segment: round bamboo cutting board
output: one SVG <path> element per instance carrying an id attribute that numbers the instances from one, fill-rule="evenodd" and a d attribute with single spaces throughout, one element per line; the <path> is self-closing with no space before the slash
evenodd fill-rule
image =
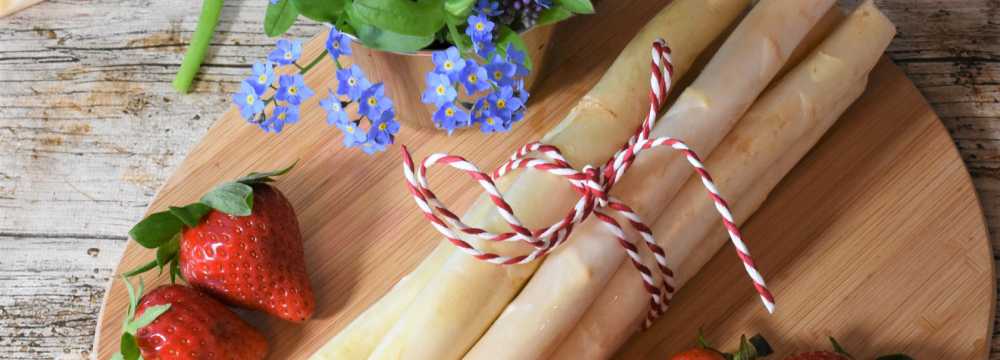
<path id="1" fill-rule="evenodd" d="M 781 354 L 813 348 L 827 348 L 825 336 L 834 336 L 860 359 L 884 352 L 905 352 L 917 358 L 981 359 L 987 356 L 995 293 L 992 257 L 982 213 L 967 172 L 944 127 L 915 88 L 892 63 L 884 59 L 872 73 L 868 90 L 782 183 L 744 228 L 750 247 L 777 298 L 778 311 L 769 317 L 761 308 L 730 248 L 724 248 L 678 294 L 670 312 L 649 331 L 636 335 L 621 351 L 619 357 L 659 359 L 693 344 L 699 328 L 721 348 L 734 347 L 741 334 L 763 333 Z M 327 127 L 317 96 L 303 104 L 302 119 L 279 135 L 264 134 L 230 110 L 219 119 L 157 195 L 148 211 L 162 211 L 169 205 L 191 203 L 217 183 L 252 171 L 278 168 L 299 159 L 297 168 L 276 182 L 296 208 L 305 241 L 306 260 L 318 302 L 315 319 L 296 326 L 257 314 L 244 313 L 270 340 L 273 359 L 305 359 L 420 262 L 440 238 L 424 220 L 405 189 L 398 146 L 373 157 L 354 149 L 342 149 L 338 130 Z M 666 1 L 633 1 L 602 2 L 601 15 L 576 19 L 558 28 L 545 70 L 549 75 L 534 92 L 528 118 L 508 134 L 489 136 L 471 130 L 452 135 L 403 129 L 397 141 L 411 147 L 418 159 L 433 152 L 458 153 L 487 168 L 498 163 L 520 145 L 539 138 L 594 84 L 629 39 Z M 128 295 L 121 281 L 111 282 L 97 328 L 96 353 L 101 360 L 116 352 Z M 462 210 L 480 193 L 476 185 L 457 172 L 440 171 L 431 176 L 439 196 Z M 333 63 L 324 61 L 305 78 L 320 95 L 332 84 Z M 130 242 L 116 273 L 127 271 L 152 258 L 153 253 Z M 325 34 L 307 44 L 304 59 L 321 52 Z M 168 281 L 166 276 L 144 278 L 149 288 Z"/>

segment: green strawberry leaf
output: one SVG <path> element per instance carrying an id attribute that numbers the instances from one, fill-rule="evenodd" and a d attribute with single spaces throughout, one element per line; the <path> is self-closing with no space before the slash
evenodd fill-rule
<path id="1" fill-rule="evenodd" d="M 591 14 L 595 12 L 593 5 L 590 0 L 555 0 L 555 4 L 559 6 L 563 7 L 570 11 L 574 13 L 581 14 Z"/>
<path id="2" fill-rule="evenodd" d="M 853 356 L 850 355 L 836 340 L 836 339 L 831 336 L 828 338 L 831 343 L 833 348 L 835 352 L 840 354 L 850 359 L 853 359 Z"/>
<path id="3" fill-rule="evenodd" d="M 739 350 L 735 353 L 732 354 L 732 360 L 752 360 L 756 359 L 757 355 L 756 350 L 752 344 L 748 341 L 745 335 L 742 335 L 740 341 Z"/>
<path id="4" fill-rule="evenodd" d="M 538 19 L 535 25 L 537 27 L 546 25 L 562 21 L 572 16 L 574 13 L 561 6 L 554 6 L 550 8 L 545 10 L 540 14 Z"/>
<path id="5" fill-rule="evenodd" d="M 179 261 L 174 261 L 170 263 L 170 271 L 171 283 L 176 283 L 176 278 L 180 278 L 184 281 L 184 278 L 180 271 L 179 266 Z"/>
<path id="6" fill-rule="evenodd" d="M 164 266 L 168 265 L 172 262 L 176 261 L 177 254 L 179 250 L 181 236 L 178 232 L 172 240 L 157 248 L 156 257 L 156 263 L 162 273 Z"/>
<path id="7" fill-rule="evenodd" d="M 273 177 L 284 175 L 294 168 L 297 165 L 298 159 L 290 165 L 284 168 L 278 170 L 263 172 L 252 172 L 245 176 L 236 179 L 235 182 L 251 185 L 257 183 L 274 181 L 270 178 Z"/>
<path id="8" fill-rule="evenodd" d="M 158 305 L 147 308 L 139 318 L 130 322 L 126 330 L 126 333 L 135 334 L 140 329 L 150 324 L 171 308 L 171 304 L 161 304 L 163 305 Z"/>
<path id="9" fill-rule="evenodd" d="M 138 360 L 141 356 L 139 348 L 136 340 L 134 336 L 127 332 L 122 334 L 121 341 L 120 349 L 122 356 L 124 360 Z"/>
<path id="10" fill-rule="evenodd" d="M 150 249 L 155 248 L 172 239 L 174 235 L 181 231 L 183 224 L 181 220 L 169 211 L 165 211 L 152 214 L 138 223 L 129 231 L 129 235 L 137 242 L 144 247 Z"/>
<path id="11" fill-rule="evenodd" d="M 525 62 L 524 66 L 529 70 L 531 70 L 533 66 L 531 58 L 527 51 L 527 48 L 521 36 L 506 25 L 499 25 L 500 27 L 499 33 L 496 42 L 496 51 L 501 56 L 506 56 L 506 53 L 508 44 L 512 44 L 514 48 L 524 53 L 525 53 Z"/>
<path id="12" fill-rule="evenodd" d="M 251 214 L 253 202 L 253 189 L 249 185 L 237 182 L 228 182 L 220 185 L 202 197 L 201 202 L 210 207 L 224 213 L 236 216 L 247 216 Z"/>
<path id="13" fill-rule="evenodd" d="M 136 275 L 143 273 L 150 270 L 154 268 L 158 265 L 158 260 L 153 260 L 139 267 L 122 274 L 123 278 L 129 278 Z"/>
<path id="14" fill-rule="evenodd" d="M 267 36 L 274 37 L 284 34 L 294 23 L 298 15 L 298 11 L 290 0 L 278 0 L 278 3 L 268 3 L 265 15 L 264 24 L 264 31 Z"/>
<path id="15" fill-rule="evenodd" d="M 410 0 L 355 0 L 347 10 L 350 17 L 368 24 L 376 28 L 399 34 L 420 37 L 432 36 L 444 26 L 445 14 L 442 4 L 443 0 L 425 0 L 417 2 Z"/>
<path id="16" fill-rule="evenodd" d="M 327 23 L 336 23 L 339 17 L 341 17 L 349 0 L 290 0 L 299 13 L 304 16 L 315 21 Z"/>
<path id="17" fill-rule="evenodd" d="M 124 360 L 124 357 L 121 352 L 119 352 L 112 355 L 111 360 Z"/>
<path id="18" fill-rule="evenodd" d="M 452 16 L 458 18 L 467 18 L 474 6 L 477 0 L 444 0 L 444 8 L 447 13 Z"/>
<path id="19" fill-rule="evenodd" d="M 198 202 L 182 207 L 169 207 L 169 211 L 185 225 L 188 227 L 197 227 L 201 220 L 208 212 L 212 211 L 210 207 Z"/>

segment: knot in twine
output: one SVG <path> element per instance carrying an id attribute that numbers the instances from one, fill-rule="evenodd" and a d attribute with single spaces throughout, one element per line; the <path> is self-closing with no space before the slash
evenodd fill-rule
<path id="1" fill-rule="evenodd" d="M 697 154 L 681 141 L 670 137 L 649 138 L 659 110 L 663 105 L 670 87 L 673 70 L 670 50 L 661 38 L 652 45 L 652 55 L 648 115 L 638 130 L 618 152 L 604 165 L 598 168 L 588 165 L 581 170 L 576 169 L 568 163 L 557 147 L 539 142 L 532 142 L 521 147 L 504 164 L 488 175 L 463 157 L 440 153 L 431 154 L 416 168 L 407 147 L 403 146 L 404 172 L 408 187 L 416 203 L 432 226 L 462 251 L 477 259 L 502 266 L 524 264 L 534 261 L 547 254 L 566 241 L 575 226 L 581 223 L 591 215 L 602 221 L 626 252 L 635 268 L 639 271 L 644 287 L 650 295 L 650 308 L 643 326 L 648 328 L 657 317 L 665 312 L 676 289 L 673 271 L 668 267 L 665 252 L 655 241 L 651 231 L 636 212 L 626 204 L 609 195 L 611 190 L 641 152 L 658 147 L 668 147 L 682 153 L 698 175 L 718 211 L 748 275 L 768 312 L 774 312 L 774 300 L 743 241 L 727 203 L 722 197 Z M 560 220 L 546 227 L 532 230 L 524 226 L 495 184 L 496 180 L 513 171 L 527 167 L 565 178 L 580 197 L 572 209 Z M 440 201 L 430 188 L 426 178 L 427 167 L 443 164 L 462 171 L 478 182 L 496 207 L 499 214 L 510 227 L 512 231 L 496 234 L 464 223 Z M 521 241 L 534 247 L 529 253 L 513 256 L 506 256 L 481 250 L 461 237 L 457 233 L 476 239 L 493 242 Z M 608 212 L 616 213 L 626 220 L 640 235 L 646 248 L 653 254 L 661 280 L 658 284 L 650 268 L 643 264 L 638 247 L 625 233 L 621 225 Z M 534 157 L 530 154 L 539 154 L 545 157 Z"/>

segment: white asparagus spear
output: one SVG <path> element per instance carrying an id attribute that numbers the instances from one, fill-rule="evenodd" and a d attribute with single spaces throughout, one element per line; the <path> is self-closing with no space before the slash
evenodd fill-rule
<path id="1" fill-rule="evenodd" d="M 813 26 L 833 5 L 834 1 L 766 0 L 757 4 L 734 31 L 698 77 L 682 94 L 653 131 L 653 137 L 670 136 L 681 139 L 705 157 L 710 153 L 770 82 Z M 466 359 L 542 359 L 572 328 L 624 259 L 624 252 L 599 220 L 591 218 L 576 230 L 565 245 L 546 259 L 532 279 L 467 355 Z M 693 172 L 682 156 L 663 149 L 642 154 L 611 195 L 621 198 L 643 217 L 655 219 L 667 201 Z"/>
<path id="2" fill-rule="evenodd" d="M 674 50 L 674 83 L 684 76 L 696 58 L 724 31 L 749 4 L 749 0 L 676 0 L 657 14 L 629 44 L 594 88 L 583 97 L 566 118 L 545 136 L 543 141 L 558 146 L 569 161 L 578 166 L 601 163 L 611 156 L 636 128 L 649 107 L 642 101 L 633 101 L 645 97 L 648 78 L 649 47 L 656 38 L 666 36 Z M 366 359 L 420 292 L 440 270 L 454 249 L 450 243 L 443 242 L 415 270 L 313 355 L 311 359 Z M 522 218 L 546 224 L 556 221 L 570 208 L 577 195 L 570 190 L 564 180 L 536 172 L 517 173 L 513 182 L 520 185 L 505 190 L 505 195 Z M 464 218 L 467 223 L 481 226 L 493 231 L 508 231 L 485 197 L 481 197 Z M 546 193 L 548 201 L 527 207 L 537 193 Z"/>
<path id="3" fill-rule="evenodd" d="M 874 65 L 896 31 L 891 23 L 870 2 L 863 5 L 800 66 L 768 92 L 707 162 L 721 190 L 735 199 L 733 212 L 740 224 L 755 211 L 778 182 L 817 141 L 828 128 L 860 93 L 866 80 L 864 76 Z M 633 268 L 623 264 L 577 325 L 553 354 L 555 359 L 599 359 L 608 357 L 639 327 L 648 307 L 648 301 Z M 652 228 L 675 266 L 677 286 L 682 286 L 727 240 L 711 202 L 706 199 L 698 181 L 691 179 Z M 769 116 L 773 127 L 783 133 L 792 131 L 810 117 L 820 117 L 795 143 L 781 147 L 775 143 L 763 142 L 776 131 L 750 132 L 740 130 L 748 119 L 767 120 Z M 751 164 L 766 163 L 766 158 L 779 158 L 765 172 Z M 776 108 L 766 112 L 765 106 Z"/>

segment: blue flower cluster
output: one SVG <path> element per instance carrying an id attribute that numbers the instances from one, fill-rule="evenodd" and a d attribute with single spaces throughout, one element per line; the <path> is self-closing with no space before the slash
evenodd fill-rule
<path id="1" fill-rule="evenodd" d="M 356 64 L 344 69 L 338 57 L 351 54 L 351 39 L 332 26 L 325 45 L 326 53 L 330 55 L 337 66 L 336 77 L 338 83 L 335 91 L 328 90 L 328 96 L 318 103 L 327 114 L 327 123 L 340 129 L 344 135 L 344 147 L 360 147 L 369 154 L 385 150 L 387 146 L 393 143 L 400 126 L 396 119 L 392 101 L 385 95 L 383 83 L 372 84 Z M 240 91 L 232 97 L 243 118 L 269 132 L 280 132 L 285 125 L 297 122 L 300 117 L 300 105 L 315 94 L 304 82 L 303 75 L 310 70 L 323 55 L 303 67 L 297 63 L 302 53 L 302 42 L 283 39 L 277 41 L 276 49 L 268 54 L 268 62 L 253 64 L 252 75 L 241 83 Z M 298 73 L 277 76 L 277 88 L 274 84 L 276 67 L 291 65 L 298 69 Z M 366 131 L 360 126 L 364 118 L 368 119 L 370 127 Z M 275 89 L 274 95 L 268 98 L 262 98 L 269 89 Z M 266 109 L 273 102 L 273 108 L 268 116 Z M 352 119 L 349 111 L 357 113 L 359 117 Z"/>
<path id="2" fill-rule="evenodd" d="M 481 0 L 474 14 L 469 17 L 465 34 L 471 38 L 475 55 L 487 61 L 482 64 L 470 58 L 464 58 L 456 46 L 434 52 L 431 56 L 436 68 L 426 75 L 426 88 L 422 96 L 422 102 L 436 106 L 433 118 L 436 126 L 449 132 L 477 124 L 484 133 L 508 131 L 513 124 L 523 119 L 529 94 L 524 87 L 524 79 L 529 72 L 525 65 L 525 54 L 509 43 L 502 53 L 497 50 L 493 40 L 495 25 L 488 17 L 497 12 L 497 3 L 489 0 Z M 469 102 L 459 101 L 459 87 L 463 88 Z"/>
<path id="3" fill-rule="evenodd" d="M 278 133 L 288 124 L 296 123 L 299 119 L 299 107 L 303 101 L 313 96 L 314 92 L 305 83 L 302 74 L 289 74 L 276 76 L 276 66 L 294 64 L 302 54 L 302 42 L 282 39 L 277 42 L 276 49 L 269 53 L 267 62 L 255 63 L 252 67 L 252 75 L 242 81 L 240 89 L 233 97 L 233 101 L 239 109 L 242 117 L 248 121 L 257 125 L 265 131 Z M 275 89 L 274 95 L 268 98 L 262 98 L 269 89 Z M 275 105 L 269 116 L 265 110 L 271 102 Z M 276 79 L 278 86 L 273 85 Z"/>

